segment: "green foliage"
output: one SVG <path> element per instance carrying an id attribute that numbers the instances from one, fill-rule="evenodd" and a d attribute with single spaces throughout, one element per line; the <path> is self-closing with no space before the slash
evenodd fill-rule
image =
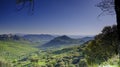
<path id="1" fill-rule="evenodd" d="M 109 26 L 107 26 L 103 29 L 101 34 L 97 35 L 96 34 L 95 40 L 93 40 L 90 42 L 88 44 L 85 50 L 86 54 L 86 57 L 88 64 L 93 65 L 94 63 L 97 64 L 101 64 L 101 63 L 106 61 L 118 53 L 117 46 L 118 48 L 118 42 L 119 44 L 118 39 L 117 29 L 116 25 L 111 26 L 113 27 Z"/>
<path id="2" fill-rule="evenodd" d="M 88 67 L 87 62 L 85 59 L 81 59 L 79 63 L 79 67 Z"/>

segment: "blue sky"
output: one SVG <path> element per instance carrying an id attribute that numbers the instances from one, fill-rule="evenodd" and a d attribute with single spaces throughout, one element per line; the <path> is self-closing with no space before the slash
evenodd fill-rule
<path id="1" fill-rule="evenodd" d="M 27 7 L 27 3 L 25 8 L 18 12 L 17 10 L 16 12 L 16 5 L 15 0 L 1 0 L 0 5 L 0 34 L 9 33 L 16 33 L 33 34 L 53 34 L 70 35 L 95 35 L 99 33 L 100 33 L 104 26 L 116 24 L 115 16 L 111 15 L 105 15 L 98 17 L 100 18 L 96 17 L 102 12 L 98 7 L 95 7 L 99 0 L 35 0 L 35 4 L 34 13 L 33 15 L 27 14 L 29 13 L 29 9 Z"/>

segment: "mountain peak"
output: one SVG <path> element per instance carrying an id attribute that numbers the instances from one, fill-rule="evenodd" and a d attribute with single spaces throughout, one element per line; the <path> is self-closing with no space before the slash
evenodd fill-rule
<path id="1" fill-rule="evenodd" d="M 80 42 L 78 40 L 74 39 L 71 38 L 65 35 L 61 36 L 55 38 L 42 46 L 43 47 L 57 47 L 63 45 L 65 46 L 73 44 L 80 44 Z"/>
<path id="2" fill-rule="evenodd" d="M 65 35 L 61 36 L 55 38 L 56 40 L 60 39 L 67 40 L 71 40 L 71 38 Z"/>

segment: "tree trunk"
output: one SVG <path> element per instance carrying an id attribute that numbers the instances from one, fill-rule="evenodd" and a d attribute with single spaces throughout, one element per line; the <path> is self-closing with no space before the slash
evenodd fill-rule
<path id="1" fill-rule="evenodd" d="M 118 40 L 119 38 L 118 42 L 119 40 L 118 44 L 118 48 L 119 60 L 120 58 L 120 4 L 119 0 L 115 0 L 114 4 L 115 2 L 115 6 L 116 18 L 117 25 L 118 33 Z"/>
<path id="2" fill-rule="evenodd" d="M 119 37 L 120 40 L 120 4 L 119 0 L 115 0 L 115 9 L 117 22 L 117 25 Z"/>

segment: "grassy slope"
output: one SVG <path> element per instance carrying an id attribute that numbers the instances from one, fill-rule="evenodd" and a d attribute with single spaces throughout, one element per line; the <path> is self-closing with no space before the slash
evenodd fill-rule
<path id="1" fill-rule="evenodd" d="M 104 66 L 108 67 L 106 66 L 111 67 L 120 67 L 119 65 L 120 61 L 119 62 L 119 57 L 120 56 L 116 55 L 114 56 L 105 62 L 104 62 L 100 65 L 98 66 L 100 67 L 104 67 L 102 66 L 106 67 Z"/>
<path id="2" fill-rule="evenodd" d="M 38 51 L 37 50 L 37 49 L 30 46 L 30 43 L 26 41 L 0 41 L 0 60 L 3 60 L 12 61 L 17 59 L 18 61 L 20 59 L 26 55 L 32 52 Z"/>

